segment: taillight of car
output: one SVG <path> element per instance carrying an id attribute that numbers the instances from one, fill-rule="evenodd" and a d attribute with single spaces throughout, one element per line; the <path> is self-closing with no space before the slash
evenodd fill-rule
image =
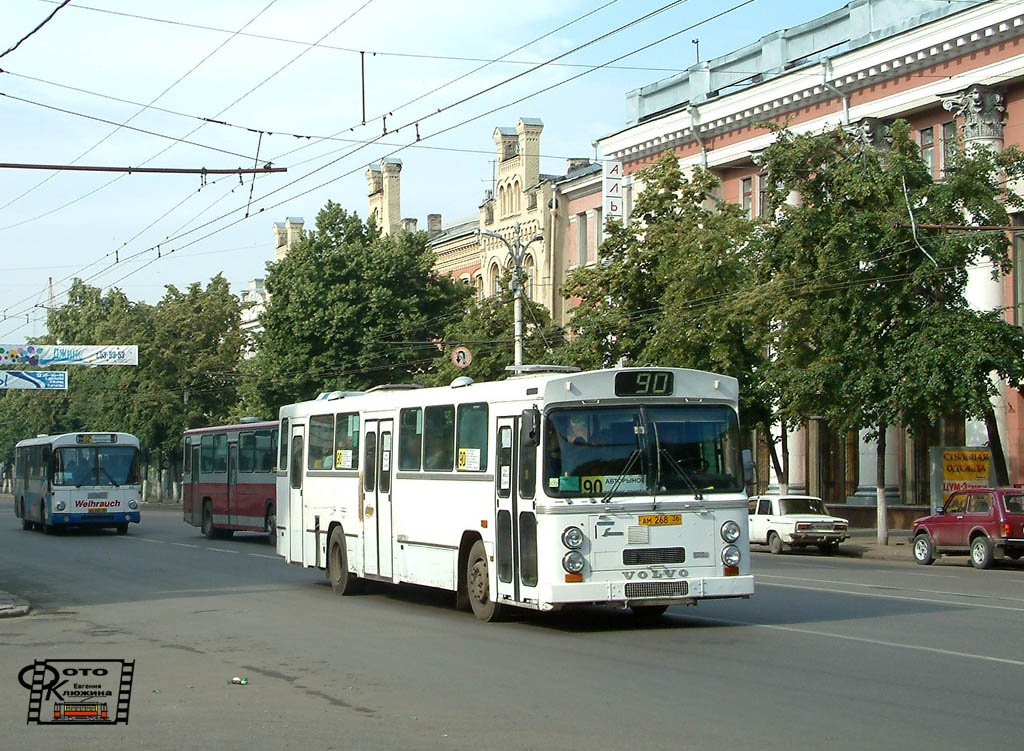
<path id="1" fill-rule="evenodd" d="M 834 525 L 834 530 L 837 531 L 846 531 L 848 525 L 846 524 L 837 523 L 835 524 Z"/>
<path id="2" fill-rule="evenodd" d="M 1011 525 L 1008 523 L 1003 523 L 1001 526 L 1001 536 L 1005 538 L 1011 537 Z"/>
<path id="3" fill-rule="evenodd" d="M 796 523 L 796 531 L 807 531 L 812 529 L 812 524 L 806 522 L 804 523 Z"/>

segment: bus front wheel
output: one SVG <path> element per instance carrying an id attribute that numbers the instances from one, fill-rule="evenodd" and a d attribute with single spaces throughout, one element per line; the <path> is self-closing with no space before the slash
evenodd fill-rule
<path id="1" fill-rule="evenodd" d="M 204 537 L 208 539 L 214 539 L 216 536 L 216 531 L 213 525 L 211 503 L 208 501 L 202 505 L 201 532 Z"/>
<path id="2" fill-rule="evenodd" d="M 116 530 L 118 535 L 127 535 L 129 527 L 129 523 L 125 522 L 126 523 L 120 523 L 116 525 Z"/>
<path id="3" fill-rule="evenodd" d="M 42 501 L 40 504 L 40 519 L 39 526 L 44 534 L 53 534 L 53 526 L 46 522 L 45 506 Z"/>
<path id="4" fill-rule="evenodd" d="M 489 566 L 485 548 L 483 542 L 478 539 L 472 545 L 466 564 L 465 584 L 467 591 L 467 596 L 474 614 L 478 619 L 489 622 L 501 619 L 504 614 L 504 607 L 490 599 Z"/>

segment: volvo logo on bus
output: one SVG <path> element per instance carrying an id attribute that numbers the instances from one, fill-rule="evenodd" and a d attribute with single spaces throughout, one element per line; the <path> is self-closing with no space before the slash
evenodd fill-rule
<path id="1" fill-rule="evenodd" d="M 653 579 L 669 579 L 684 578 L 688 576 L 688 571 L 683 568 L 650 568 L 652 569 L 625 571 L 621 572 L 626 580 L 638 579 L 642 580 Z"/>

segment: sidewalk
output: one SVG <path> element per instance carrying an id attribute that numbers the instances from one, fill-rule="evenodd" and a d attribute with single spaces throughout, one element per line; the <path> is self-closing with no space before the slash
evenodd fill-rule
<path id="1" fill-rule="evenodd" d="M 912 547 L 910 543 L 910 530 L 889 530 L 889 544 L 884 546 L 876 543 L 876 529 L 849 529 L 849 539 L 839 545 L 838 550 L 830 557 L 837 558 L 858 558 L 913 563 Z M 786 550 L 787 555 L 805 555 L 818 556 L 822 555 L 815 546 L 811 546 L 805 549 L 794 551 Z M 751 549 L 757 552 L 767 552 L 767 546 L 754 544 Z"/>

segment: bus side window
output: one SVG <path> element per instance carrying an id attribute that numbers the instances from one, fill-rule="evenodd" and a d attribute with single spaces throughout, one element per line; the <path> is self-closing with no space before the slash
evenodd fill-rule
<path id="1" fill-rule="evenodd" d="M 244 432 L 239 434 L 238 457 L 238 464 L 237 471 L 243 473 L 252 473 L 255 469 L 256 460 L 255 453 L 255 434 L 252 432 Z"/>
<path id="2" fill-rule="evenodd" d="M 279 471 L 286 471 L 288 468 L 288 441 L 287 441 L 289 422 L 288 418 L 282 418 L 280 426 L 280 448 L 278 468 Z"/>
<path id="3" fill-rule="evenodd" d="M 278 467 L 278 445 L 279 433 L 277 429 L 271 430 L 271 453 L 270 462 L 272 467 L 271 471 L 277 471 Z"/>
<path id="4" fill-rule="evenodd" d="M 184 443 L 183 462 L 183 472 L 185 477 L 189 477 L 191 470 L 191 442 L 189 438 L 186 438 Z"/>
<path id="5" fill-rule="evenodd" d="M 201 438 L 201 447 L 200 470 L 203 473 L 213 473 L 214 461 L 213 435 L 203 435 Z"/>
<path id="6" fill-rule="evenodd" d="M 512 454 L 512 429 L 506 425 L 499 430 L 498 439 L 499 448 L 497 453 L 498 477 L 498 496 L 502 498 L 509 497 L 511 489 Z"/>
<path id="7" fill-rule="evenodd" d="M 375 490 L 376 461 L 376 433 L 372 431 L 367 431 L 365 438 L 365 444 L 364 448 L 365 454 L 363 481 L 364 491 L 371 492 Z"/>
<path id="8" fill-rule="evenodd" d="M 398 470 L 403 471 L 412 471 L 421 469 L 422 440 L 423 436 L 422 410 L 418 408 L 409 408 L 400 410 L 399 427 L 399 447 Z"/>
<path id="9" fill-rule="evenodd" d="M 458 410 L 457 439 L 457 470 L 462 471 L 487 471 L 488 437 L 488 405 L 484 403 L 459 405 Z"/>
<path id="10" fill-rule="evenodd" d="M 455 419 L 455 412 L 454 405 L 425 407 L 424 431 L 425 435 L 424 464 L 424 469 L 428 471 L 452 471 L 454 463 Z"/>
<path id="11" fill-rule="evenodd" d="M 227 435 L 223 433 L 214 435 L 213 440 L 213 471 L 217 473 L 227 472 Z"/>
<path id="12" fill-rule="evenodd" d="M 292 489 L 301 489 L 302 485 L 302 467 L 303 437 L 300 435 L 293 435 L 291 442 L 291 479 L 290 484 Z"/>
<path id="13" fill-rule="evenodd" d="M 307 470 L 329 470 L 334 468 L 334 415 L 318 415 L 310 417 L 307 456 Z"/>

